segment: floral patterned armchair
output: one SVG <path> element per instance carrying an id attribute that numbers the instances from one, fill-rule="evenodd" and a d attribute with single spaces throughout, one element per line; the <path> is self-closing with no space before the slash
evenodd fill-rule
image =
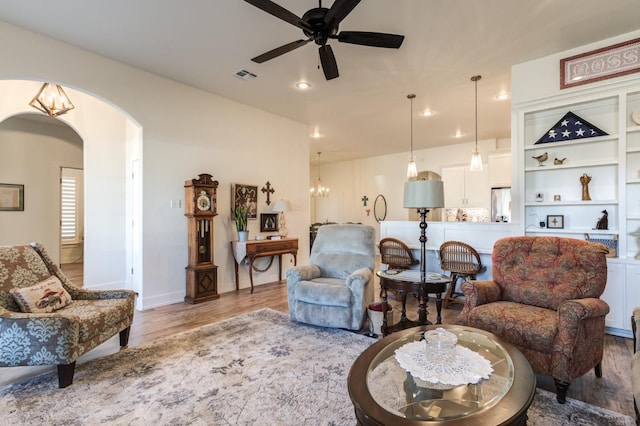
<path id="1" fill-rule="evenodd" d="M 607 279 L 606 247 L 600 244 L 574 239 L 555 237 L 505 237 L 494 244 L 492 281 L 466 281 L 461 287 L 466 299 L 464 308 L 455 322 L 459 324 L 478 328 L 491 332 L 519 348 L 531 364 L 535 373 L 554 377 L 558 402 L 564 403 L 569 385 L 573 380 L 595 367 L 596 377 L 602 377 L 601 362 L 603 356 L 605 317 L 610 307 L 598 297 L 604 292 Z"/>
<path id="2" fill-rule="evenodd" d="M 76 358 L 120 332 L 120 346 L 127 346 L 130 327 L 133 319 L 135 292 L 128 290 L 98 291 L 89 291 L 73 286 L 49 257 L 41 245 L 34 243 L 30 245 L 0 247 L 0 366 L 58 365 L 59 388 L 63 388 L 72 384 Z M 70 296 L 71 302 L 67 305 L 49 313 L 23 313 L 19 305 L 10 293 L 32 287 L 44 281 L 48 281 L 54 276 Z"/>

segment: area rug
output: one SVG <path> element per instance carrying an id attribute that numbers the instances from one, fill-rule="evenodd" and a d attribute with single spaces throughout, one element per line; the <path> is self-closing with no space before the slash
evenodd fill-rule
<path id="1" fill-rule="evenodd" d="M 142 346 L 125 349 L 115 354 L 92 360 L 77 366 L 74 384 L 64 389 L 58 389 L 56 372 L 47 373 L 0 389 L 0 423 L 4 425 L 46 424 L 51 425 L 312 425 L 355 425 L 354 409 L 347 392 L 347 377 L 352 364 L 361 352 L 374 342 L 372 338 L 342 330 L 327 329 L 291 322 L 287 315 L 267 308 L 165 338 Z M 574 400 L 562 406 L 553 402 L 554 394 L 539 389 L 529 413 L 529 425 L 634 425 L 633 419 Z"/>

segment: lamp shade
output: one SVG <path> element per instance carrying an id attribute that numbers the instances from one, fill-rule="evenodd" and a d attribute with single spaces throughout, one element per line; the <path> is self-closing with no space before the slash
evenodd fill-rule
<path id="1" fill-rule="evenodd" d="M 443 182 L 438 180 L 417 180 L 413 181 L 409 181 L 404 183 L 404 208 L 437 208 L 444 207 L 444 199 Z"/>
<path id="2" fill-rule="evenodd" d="M 273 208 L 272 209 L 273 212 L 285 212 L 290 210 L 288 201 L 287 201 L 283 199 L 278 199 L 274 204 Z"/>

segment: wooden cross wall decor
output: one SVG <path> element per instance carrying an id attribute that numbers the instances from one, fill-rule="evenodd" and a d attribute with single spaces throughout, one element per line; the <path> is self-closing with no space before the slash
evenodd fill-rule
<path id="1" fill-rule="evenodd" d="M 265 187 L 261 188 L 262 193 L 266 193 L 266 198 L 267 196 L 266 203 L 268 205 L 270 205 L 270 194 L 273 194 L 275 191 L 271 186 L 270 182 L 268 180 L 265 185 Z"/>

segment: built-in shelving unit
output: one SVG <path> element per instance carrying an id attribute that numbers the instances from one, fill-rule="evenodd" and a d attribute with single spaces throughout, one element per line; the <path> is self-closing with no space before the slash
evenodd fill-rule
<path id="1" fill-rule="evenodd" d="M 637 281 L 640 277 L 640 125 L 632 119 L 633 112 L 640 110 L 640 83 L 636 80 L 635 84 L 617 85 L 611 90 L 605 90 L 600 86 L 551 97 L 514 106 L 515 129 L 513 154 L 518 156 L 518 167 L 520 215 L 523 233 L 527 235 L 553 235 L 579 239 L 616 240 L 616 257 L 609 259 L 607 285 L 602 298 L 612 307 L 606 321 L 609 332 L 620 335 L 630 336 L 628 317 L 634 306 L 640 305 L 640 287 Z M 609 134 L 604 136 L 540 144 L 534 143 L 550 129 L 569 111 Z M 580 178 L 584 173 L 592 178 L 588 185 L 591 200 L 583 200 Z M 604 209 L 608 214 L 608 230 L 594 229 Z M 547 216 L 561 217 L 562 228 L 546 227 Z M 549 157 L 541 166 L 535 158 L 545 153 Z M 562 164 L 553 164 L 556 158 L 562 160 Z"/>

